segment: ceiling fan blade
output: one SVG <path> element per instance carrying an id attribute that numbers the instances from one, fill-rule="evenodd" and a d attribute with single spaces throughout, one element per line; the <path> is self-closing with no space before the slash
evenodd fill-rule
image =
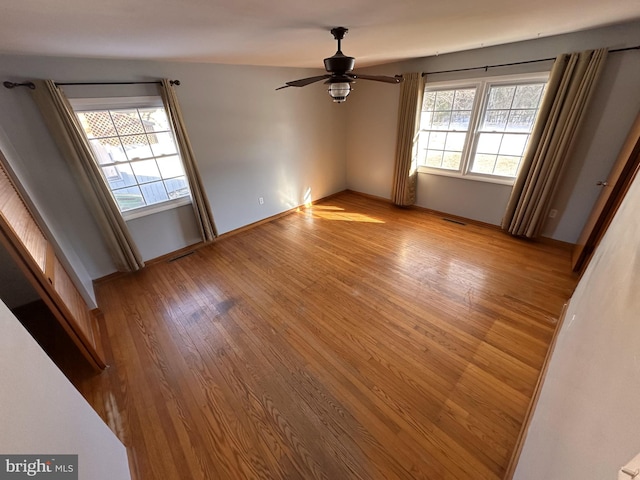
<path id="1" fill-rule="evenodd" d="M 275 89 L 278 90 L 289 87 L 301 87 L 323 80 L 331 77 L 332 76 L 328 74 L 312 77 L 286 82 L 285 86 Z"/>
<path id="2" fill-rule="evenodd" d="M 403 79 L 401 75 L 397 75 L 393 77 L 377 75 L 350 74 L 355 80 L 359 79 L 376 81 L 380 82 L 396 84 L 401 83 Z"/>

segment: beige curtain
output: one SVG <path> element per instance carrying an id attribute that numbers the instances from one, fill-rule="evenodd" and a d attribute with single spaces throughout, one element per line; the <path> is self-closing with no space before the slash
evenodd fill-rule
<path id="1" fill-rule="evenodd" d="M 416 200 L 417 176 L 417 145 L 420 115 L 422 104 L 424 85 L 422 73 L 415 73 L 403 74 L 403 81 L 400 86 L 400 96 L 398 116 L 396 155 L 392 191 L 392 202 L 399 206 L 408 206 L 414 204 Z"/>
<path id="2" fill-rule="evenodd" d="M 607 49 L 602 49 L 570 54 L 564 54 L 557 57 L 551 72 L 544 99 L 539 112 L 520 171 L 513 188 L 501 227 L 514 235 L 532 238 L 538 235 L 546 217 L 546 213 L 564 166 L 571 152 L 571 148 L 607 56 Z"/>
<path id="3" fill-rule="evenodd" d="M 167 115 L 172 125 L 176 138 L 191 191 L 192 203 L 202 237 L 205 242 L 213 240 L 217 235 L 217 233 L 210 206 L 201 179 L 190 142 L 185 128 L 183 119 L 176 94 L 170 80 L 164 78 L 161 83 L 161 93 Z"/>
<path id="4" fill-rule="evenodd" d="M 106 244 L 119 271 L 134 271 L 143 267 L 144 263 L 140 254 L 130 235 L 116 203 L 93 157 L 93 153 L 80 124 L 68 100 L 60 88 L 59 89 L 52 80 L 34 81 L 36 88 L 30 91 L 35 102 L 39 108 L 54 139 L 80 185 L 81 189 L 101 231 Z"/>

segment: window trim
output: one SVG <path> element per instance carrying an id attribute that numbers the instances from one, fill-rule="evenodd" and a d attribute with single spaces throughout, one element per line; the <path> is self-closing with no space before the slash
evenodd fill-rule
<path id="1" fill-rule="evenodd" d="M 80 98 L 70 98 L 69 101 L 75 112 L 82 112 L 100 110 L 114 110 L 132 108 L 164 107 L 161 96 L 137 96 L 135 97 L 102 97 Z"/>
<path id="2" fill-rule="evenodd" d="M 190 194 L 189 196 L 181 197 L 176 199 L 172 199 L 162 202 L 144 206 L 122 212 L 120 212 L 124 220 L 127 221 L 172 209 L 178 208 L 182 206 L 192 204 L 192 199 Z"/>
<path id="3" fill-rule="evenodd" d="M 74 113 L 79 113 L 100 110 L 117 110 L 135 108 L 164 107 L 162 99 L 159 95 L 155 96 L 113 97 L 70 98 L 69 101 L 73 109 Z M 181 207 L 192 203 L 191 193 L 187 196 L 173 199 L 124 211 L 120 211 L 121 217 L 126 221 Z M 177 141 L 175 146 L 178 148 Z"/>
<path id="4" fill-rule="evenodd" d="M 482 77 L 444 81 L 426 82 L 424 92 L 431 91 L 469 88 L 476 87 L 476 94 L 466 139 L 463 149 L 460 167 L 456 170 L 433 167 L 419 164 L 417 168 L 418 173 L 435 175 L 506 185 L 513 185 L 517 177 L 507 177 L 498 175 L 477 173 L 470 170 L 477 146 L 481 119 L 487 103 L 490 87 L 496 85 L 513 85 L 534 83 L 543 81 L 548 83 L 549 71 L 542 71 L 529 73 Z"/>

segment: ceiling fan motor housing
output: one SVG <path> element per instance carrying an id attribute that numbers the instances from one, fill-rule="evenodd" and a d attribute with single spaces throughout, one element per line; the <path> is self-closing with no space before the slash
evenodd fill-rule
<path id="1" fill-rule="evenodd" d="M 352 71 L 355 66 L 355 58 L 346 56 L 339 51 L 331 57 L 324 59 L 324 63 L 326 71 L 334 74 L 341 75 Z"/>

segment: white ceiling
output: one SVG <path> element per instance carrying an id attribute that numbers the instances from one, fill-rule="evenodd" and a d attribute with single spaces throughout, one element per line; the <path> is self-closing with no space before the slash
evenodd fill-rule
<path id="1" fill-rule="evenodd" d="M 329 32 L 332 26 L 344 26 L 350 29 L 343 43 L 343 53 L 356 57 L 360 67 L 401 59 L 432 55 L 542 37 L 640 19 L 640 0 L 323 0 L 3 0 L 0 6 L 0 52 L 7 53 L 116 58 L 138 58 L 275 66 L 322 67 L 322 59 L 334 54 L 336 44 Z"/>

